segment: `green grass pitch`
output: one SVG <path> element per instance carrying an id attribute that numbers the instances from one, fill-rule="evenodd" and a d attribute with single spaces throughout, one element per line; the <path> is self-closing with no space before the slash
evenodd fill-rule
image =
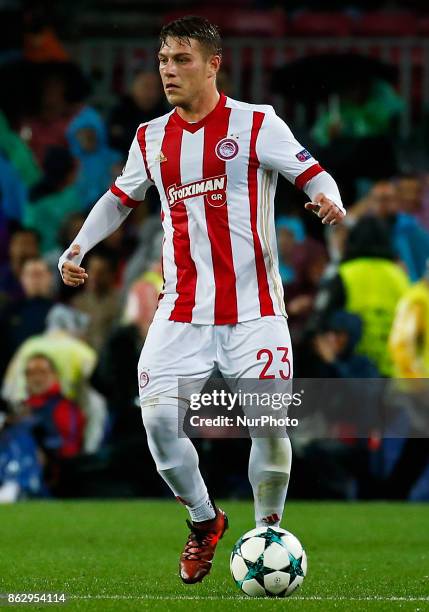
<path id="1" fill-rule="evenodd" d="M 421 612 L 429 609 L 429 507 L 424 505 L 370 503 L 366 504 L 320 503 L 288 503 L 283 525 L 299 537 L 307 551 L 310 570 L 302 587 L 289 599 L 250 599 L 237 589 L 229 574 L 229 554 L 236 539 L 253 527 L 251 503 L 227 501 L 222 504 L 230 518 L 230 528 L 220 543 L 211 574 L 201 585 L 183 586 L 177 575 L 178 556 L 187 535 L 185 510 L 173 501 L 140 501 L 58 502 L 25 503 L 0 508 L 0 592 L 65 592 L 70 598 L 64 610 L 126 611 L 131 610 L 201 610 L 205 611 L 256 610 L 331 611 L 390 611 L 403 610 Z M 63 609 L 63 606 L 19 605 L 9 609 Z"/>

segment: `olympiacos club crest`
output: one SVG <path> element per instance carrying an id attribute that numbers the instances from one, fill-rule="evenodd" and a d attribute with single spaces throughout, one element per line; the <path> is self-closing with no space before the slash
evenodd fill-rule
<path id="1" fill-rule="evenodd" d="M 147 386 L 147 385 L 149 382 L 149 375 L 147 371 L 143 370 L 144 371 L 141 371 L 139 378 L 139 385 L 141 389 L 142 389 Z"/>
<path id="2" fill-rule="evenodd" d="M 237 142 L 233 139 L 229 138 L 224 138 L 217 143 L 215 150 L 216 156 L 223 161 L 227 161 L 235 158 L 238 153 L 239 149 Z"/>

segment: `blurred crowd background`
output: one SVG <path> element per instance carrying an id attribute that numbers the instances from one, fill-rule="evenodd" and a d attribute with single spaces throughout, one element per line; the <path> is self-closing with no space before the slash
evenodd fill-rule
<path id="1" fill-rule="evenodd" d="M 72 2 L 0 0 L 1 39 L 0 44 L 0 275 L 0 503 L 33 497 L 168 496 L 149 454 L 138 405 L 136 364 L 162 288 L 160 262 L 162 238 L 158 194 L 151 188 L 145 201 L 112 236 L 94 249 L 84 261 L 90 279 L 76 291 L 63 286 L 56 267 L 59 256 L 76 235 L 91 207 L 120 173 L 137 125 L 168 111 L 156 69 L 157 32 L 163 23 L 180 15 L 198 13 L 220 25 L 226 49 L 218 86 L 227 94 L 247 101 L 273 104 L 300 140 L 338 181 L 348 213 L 343 225 L 325 229 L 314 215 L 304 211 L 305 195 L 281 178 L 275 200 L 280 267 L 294 348 L 296 378 L 429 378 L 429 11 L 423 2 L 294 2 L 242 0 L 215 3 L 130 0 L 76 0 Z M 336 440 L 309 439 L 297 441 L 290 495 L 300 497 L 429 499 L 428 440 L 416 437 L 383 440 L 376 430 L 371 438 L 357 441 L 345 434 Z M 247 479 L 248 440 L 197 440 L 209 486 L 216 496 L 244 497 L 251 494 Z M 235 460 L 222 470 L 217 468 L 233 447 Z"/>

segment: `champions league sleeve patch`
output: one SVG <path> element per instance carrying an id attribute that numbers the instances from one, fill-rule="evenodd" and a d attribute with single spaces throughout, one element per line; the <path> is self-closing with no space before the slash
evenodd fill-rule
<path id="1" fill-rule="evenodd" d="M 296 154 L 296 158 L 301 162 L 305 162 L 306 161 L 312 157 L 310 153 L 305 149 L 303 149 L 303 150 Z"/>

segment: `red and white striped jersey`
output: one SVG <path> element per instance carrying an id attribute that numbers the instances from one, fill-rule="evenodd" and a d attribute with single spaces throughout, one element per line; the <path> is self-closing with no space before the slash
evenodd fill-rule
<path id="1" fill-rule="evenodd" d="M 286 315 L 282 284 L 279 272 L 274 217 L 274 195 L 279 172 L 300 188 L 323 169 L 296 140 L 288 127 L 275 113 L 272 107 L 249 104 L 233 100 L 222 94 L 216 108 L 201 121 L 194 123 L 185 122 L 176 111 L 139 126 L 131 147 L 125 168 L 110 190 L 127 206 L 136 207 L 142 201 L 149 186 L 155 184 L 162 202 L 161 218 L 165 235 L 162 256 L 164 285 L 155 318 L 200 324 L 232 324 L 269 315 Z"/>

